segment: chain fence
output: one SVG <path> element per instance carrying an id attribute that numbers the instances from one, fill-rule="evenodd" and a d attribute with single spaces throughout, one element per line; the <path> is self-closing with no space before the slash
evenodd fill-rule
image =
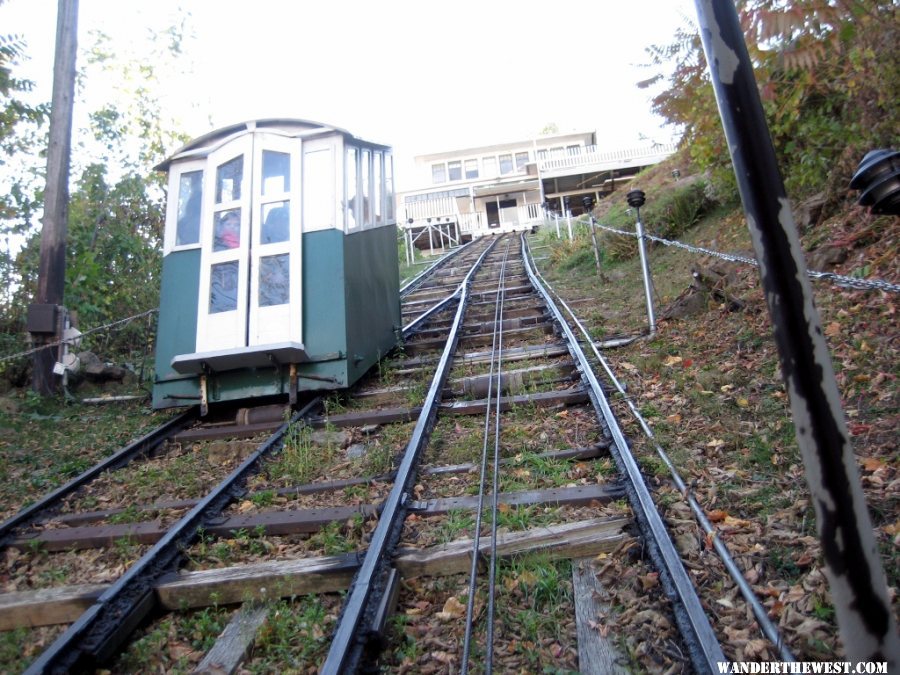
<path id="1" fill-rule="evenodd" d="M 834 273 L 808 270 L 809 277 L 813 279 L 829 281 L 839 286 L 860 290 L 877 290 L 896 293 L 900 292 L 900 285 L 881 280 L 842 275 Z M 667 246 L 680 248 L 696 254 L 711 256 L 731 262 L 741 263 L 759 267 L 756 259 L 738 255 L 724 253 L 701 247 L 694 246 L 678 241 L 666 239 L 652 235 L 644 234 L 645 239 Z M 638 238 L 637 233 L 614 228 L 595 221 L 595 226 L 602 230 L 619 235 Z"/>

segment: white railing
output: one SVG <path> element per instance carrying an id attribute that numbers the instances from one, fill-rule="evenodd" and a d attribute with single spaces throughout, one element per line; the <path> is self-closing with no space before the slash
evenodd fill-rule
<path id="1" fill-rule="evenodd" d="M 405 216 L 404 221 L 412 218 L 416 221 L 424 220 L 428 218 L 443 218 L 448 217 L 455 218 L 457 214 L 457 206 L 455 198 L 442 198 L 418 201 L 402 204 L 401 207 L 405 212 Z"/>
<path id="2" fill-rule="evenodd" d="M 462 214 L 458 214 L 460 231 L 464 234 L 470 234 L 480 232 L 486 228 L 486 224 L 485 213 L 481 212 L 474 212 L 476 213 Z"/>
<path id="3" fill-rule="evenodd" d="M 610 165 L 610 167 L 633 165 L 644 163 L 655 163 L 675 152 L 676 148 L 675 144 L 656 144 L 654 145 L 609 151 L 601 151 L 598 146 L 587 146 L 579 148 L 580 152 L 559 156 L 554 156 L 538 160 L 538 170 L 542 173 L 588 165 Z"/>

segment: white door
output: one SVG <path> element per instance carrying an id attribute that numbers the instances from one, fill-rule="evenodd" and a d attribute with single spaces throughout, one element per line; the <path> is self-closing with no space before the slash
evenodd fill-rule
<path id="1" fill-rule="evenodd" d="M 207 177 L 205 219 L 201 228 L 201 272 L 198 308 L 197 352 L 201 353 L 288 342 L 301 342 L 301 283 L 300 173 L 301 141 L 268 134 L 247 134 L 210 153 Z"/>

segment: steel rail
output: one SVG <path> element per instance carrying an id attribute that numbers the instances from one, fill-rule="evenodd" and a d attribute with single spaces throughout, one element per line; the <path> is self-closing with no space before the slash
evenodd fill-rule
<path id="1" fill-rule="evenodd" d="M 16 514 L 0 524 L 0 548 L 7 547 L 12 540 L 12 531 L 17 528 L 31 525 L 43 517 L 63 498 L 89 482 L 105 471 L 120 468 L 142 454 L 151 450 L 197 418 L 198 408 L 195 406 L 170 420 L 119 450 L 32 504 L 24 508 Z"/>
<path id="2" fill-rule="evenodd" d="M 457 344 L 468 297 L 468 289 L 472 278 L 498 240 L 494 240 L 482 253 L 470 269 L 461 285 L 460 300 L 447 341 L 412 435 L 397 471 L 397 477 L 384 505 L 361 566 L 356 575 L 347 598 L 326 659 L 320 670 L 323 675 L 355 672 L 359 665 L 366 642 L 371 636 L 369 628 L 359 631 L 365 617 L 371 617 L 377 604 L 376 585 L 382 584 L 387 569 L 386 552 L 397 543 L 401 532 L 410 483 L 414 480 L 419 456 L 427 441 L 436 417 L 437 407 Z"/>
<path id="3" fill-rule="evenodd" d="M 434 272 L 441 268 L 444 264 L 475 243 L 479 239 L 474 239 L 465 244 L 456 248 L 440 258 L 401 287 L 399 291 L 401 298 L 413 292 L 419 284 Z"/>
<path id="4" fill-rule="evenodd" d="M 243 483 L 255 470 L 261 459 L 280 446 L 287 429 L 311 413 L 321 400 L 318 396 L 276 430 L 273 435 L 183 517 L 143 556 L 130 567 L 127 572 L 114 583 L 47 649 L 26 669 L 25 674 L 81 672 L 95 669 L 96 665 L 110 657 L 139 621 L 151 610 L 154 603 L 153 587 L 156 580 L 174 567 L 204 524 L 216 517 L 231 500 L 244 492 Z"/>
<path id="5" fill-rule="evenodd" d="M 571 330 L 549 293 L 534 273 L 528 255 L 523 255 L 524 265 L 529 278 L 558 324 L 586 383 L 594 406 L 612 438 L 610 449 L 622 473 L 628 478 L 627 490 L 636 518 L 642 525 L 642 530 L 649 538 L 649 553 L 660 574 L 660 581 L 673 603 L 675 617 L 689 650 L 695 669 L 699 672 L 718 672 L 718 665 L 726 660 L 689 576 L 658 512 L 635 459 L 588 360 Z M 527 252 L 527 245 L 523 235 L 521 240 Z"/>
<path id="6" fill-rule="evenodd" d="M 432 316 L 442 310 L 458 297 L 461 284 L 458 284 L 454 292 L 442 299 L 404 326 L 402 330 L 402 337 L 406 338 L 416 330 Z M 464 246 L 468 246 L 474 242 L 469 242 Z M 440 261 L 434 265 L 437 266 L 442 262 Z"/>
<path id="7" fill-rule="evenodd" d="M 732 556 L 730 551 L 708 518 L 702 506 L 685 483 L 671 459 L 657 441 L 651 429 L 633 401 L 627 394 L 625 388 L 615 375 L 606 359 L 601 353 L 585 327 L 570 307 L 551 287 L 559 303 L 570 316 L 572 321 L 582 334 L 613 385 L 618 391 L 647 436 L 651 440 L 658 455 L 667 467 L 676 487 L 688 503 L 698 523 L 706 535 L 711 535 L 713 544 L 725 567 L 753 612 L 762 633 L 776 648 L 782 661 L 792 662 L 797 659 L 785 643 L 777 628 L 768 617 L 767 611 L 756 595 Z M 536 270 L 536 275 L 546 283 L 540 272 Z"/>
<path id="8" fill-rule="evenodd" d="M 469 582 L 469 591 L 466 610 L 466 621 L 461 668 L 461 675 L 467 675 L 474 619 L 474 601 L 476 590 L 478 564 L 480 553 L 481 525 L 483 512 L 486 480 L 488 440 L 490 432 L 491 403 L 493 396 L 494 366 L 498 343 L 498 336 L 502 331 L 500 299 L 504 282 L 504 265 L 499 276 L 495 302 L 494 329 L 490 358 L 490 365 L 485 410 L 485 415 L 479 484 L 478 506 L 476 512 Z M 498 373 L 497 384 L 497 400 L 501 399 L 501 381 Z"/>

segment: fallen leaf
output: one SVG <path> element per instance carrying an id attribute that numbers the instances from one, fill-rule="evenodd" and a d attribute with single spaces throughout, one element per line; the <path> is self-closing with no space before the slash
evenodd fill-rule
<path id="1" fill-rule="evenodd" d="M 682 357 L 678 356 L 669 356 L 663 361 L 663 365 L 671 367 L 682 362 L 683 361 Z"/>
<path id="2" fill-rule="evenodd" d="M 435 614 L 435 616 L 442 621 L 448 621 L 464 617 L 466 613 L 466 606 L 461 603 L 455 596 L 450 596 L 445 603 L 442 611 Z"/>
<path id="3" fill-rule="evenodd" d="M 841 325 L 837 322 L 831 322 L 824 330 L 826 336 L 834 336 L 840 334 L 841 330 Z"/>
<path id="4" fill-rule="evenodd" d="M 873 457 L 867 457 L 862 460 L 862 463 L 864 470 L 872 472 L 876 471 L 886 466 L 884 462 L 877 458 Z"/>

